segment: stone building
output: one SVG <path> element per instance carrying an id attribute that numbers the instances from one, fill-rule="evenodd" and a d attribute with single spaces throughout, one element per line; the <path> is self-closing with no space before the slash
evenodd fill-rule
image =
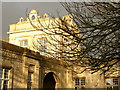
<path id="1" fill-rule="evenodd" d="M 48 15 L 46 13 L 41 19 L 36 10 L 32 10 L 29 14 L 29 15 L 26 21 L 22 16 L 20 19 L 18 23 L 16 24 L 11 24 L 10 27 L 10 31 L 8 32 L 9 36 L 9 43 L 1 41 L 0 51 L 1 55 L 0 60 L 0 66 L 3 68 L 0 68 L 0 87 L 1 89 L 10 88 L 29 88 L 27 89 L 34 88 L 51 88 L 54 90 L 54 88 L 70 88 L 74 89 L 83 88 L 112 88 L 118 90 L 119 80 L 119 74 L 117 73 L 108 76 L 104 75 L 100 75 L 100 71 L 96 73 L 92 74 L 88 71 L 81 73 L 80 72 L 83 68 L 77 66 L 73 66 L 72 68 L 67 67 L 66 63 L 62 61 L 51 58 L 39 53 L 33 46 L 33 42 L 36 42 L 39 39 L 45 41 L 45 38 L 49 39 L 49 37 L 40 29 L 43 27 L 39 27 L 39 30 L 35 28 L 32 26 L 30 21 L 37 25 L 39 19 L 42 21 L 46 21 L 46 23 L 49 19 Z M 68 17 L 68 16 L 69 15 L 65 16 Z M 44 44 L 47 45 L 49 44 Z"/>

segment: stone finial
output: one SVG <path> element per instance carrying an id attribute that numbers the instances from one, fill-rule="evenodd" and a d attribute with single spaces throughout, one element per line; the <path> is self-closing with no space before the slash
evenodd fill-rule
<path id="1" fill-rule="evenodd" d="M 37 14 L 39 13 L 35 10 L 31 10 L 29 14 Z"/>
<path id="2" fill-rule="evenodd" d="M 42 17 L 38 16 L 37 18 L 40 19 Z"/>
<path id="3" fill-rule="evenodd" d="M 67 14 L 69 15 L 63 16 L 63 20 L 68 20 L 66 21 L 71 20 L 73 19 L 73 18 L 71 14 Z"/>
<path id="4" fill-rule="evenodd" d="M 19 22 L 23 22 L 24 20 L 24 18 L 22 16 L 19 20 Z"/>
<path id="5" fill-rule="evenodd" d="M 44 16 L 44 18 L 48 18 L 49 17 L 48 14 L 45 13 Z"/>

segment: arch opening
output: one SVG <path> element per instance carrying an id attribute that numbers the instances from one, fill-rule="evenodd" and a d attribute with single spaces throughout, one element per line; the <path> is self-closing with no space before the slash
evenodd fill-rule
<path id="1" fill-rule="evenodd" d="M 54 73 L 53 72 L 49 72 L 44 78 L 43 83 L 43 89 L 47 89 L 46 90 L 49 88 L 49 90 L 55 90 L 56 82 L 56 81 L 53 75 Z"/>

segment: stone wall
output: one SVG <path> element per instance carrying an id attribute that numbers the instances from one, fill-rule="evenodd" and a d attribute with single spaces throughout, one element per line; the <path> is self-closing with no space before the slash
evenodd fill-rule
<path id="1" fill-rule="evenodd" d="M 39 56 L 40 57 L 39 53 L 37 53 L 33 51 L 31 51 L 25 48 L 21 48 L 21 47 L 10 44 L 5 42 L 0 42 L 2 43 L 2 47 L 0 47 L 1 51 L 2 51 L 1 53 L 2 57 L 0 59 L 1 63 L 2 61 L 1 66 L 4 68 L 9 68 L 10 70 L 10 80 L 9 84 L 10 82 L 9 88 L 27 88 L 27 83 L 28 75 L 27 75 L 29 70 L 29 66 L 30 68 L 32 65 L 33 71 L 33 80 L 32 80 L 33 82 L 32 87 L 34 88 L 38 88 L 39 84 L 39 72 L 40 60 Z"/>
<path id="2" fill-rule="evenodd" d="M 9 68 L 10 72 L 9 88 L 27 88 L 28 74 L 28 72 L 32 72 L 32 88 L 43 88 L 43 82 L 44 78 L 47 73 L 52 72 L 54 73 L 54 77 L 56 81 L 56 88 L 66 88 L 66 71 L 63 65 L 60 64 L 60 61 L 56 60 L 51 59 L 53 58 L 44 57 L 46 56 L 41 56 L 38 52 L 32 51 L 26 48 L 24 48 L 11 44 L 10 44 L 6 42 L 0 41 L 1 45 L 0 47 L 0 51 L 1 55 L 0 60 L 2 68 Z M 61 78 L 62 76 L 62 80 Z"/>
<path id="3" fill-rule="evenodd" d="M 75 88 L 75 78 L 81 78 L 85 77 L 85 83 L 84 87 L 87 88 L 105 88 L 105 77 L 104 75 L 100 75 L 101 72 L 98 72 L 94 74 L 91 74 L 90 71 L 85 71 L 84 73 L 80 73 L 80 72 L 83 68 L 77 66 L 71 67 L 73 68 L 67 67 L 66 68 L 66 63 L 59 60 L 58 60 L 51 58 L 46 57 L 41 55 L 37 52 L 29 50 L 30 49 L 20 47 L 15 45 L 10 44 L 6 42 L 0 41 L 1 45 L 0 46 L 0 55 L 1 53 L 0 62 L 0 66 L 2 66 L 2 68 L 7 68 L 11 71 L 10 72 L 9 78 L 10 76 L 9 83 L 9 88 L 27 88 L 28 76 L 28 72 L 31 72 L 32 74 L 32 88 L 43 88 L 43 84 L 45 76 L 49 73 L 52 72 L 56 83 L 55 88 Z"/>

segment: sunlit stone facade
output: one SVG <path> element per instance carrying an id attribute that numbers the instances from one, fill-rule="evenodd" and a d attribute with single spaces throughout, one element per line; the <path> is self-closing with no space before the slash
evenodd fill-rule
<path id="1" fill-rule="evenodd" d="M 3 69 L 0 71 L 4 72 L 6 69 L 10 72 L 5 71 L 9 75 L 8 82 L 6 86 L 8 88 L 74 88 L 77 90 L 77 88 L 102 88 L 111 87 L 113 88 L 114 86 L 118 87 L 117 81 L 119 76 L 118 73 L 107 76 L 103 75 L 100 75 L 100 71 L 96 73 L 92 74 L 91 73 L 90 71 L 86 71 L 82 73 L 79 72 L 83 70 L 83 68 L 76 66 L 68 68 L 66 67 L 66 63 L 59 60 L 55 60 L 55 59 L 40 55 L 37 51 L 34 45 L 38 46 L 37 41 L 39 39 L 48 38 L 49 40 L 49 36 L 42 30 L 44 28 L 41 26 L 37 27 L 37 29 L 31 25 L 30 21 L 31 22 L 36 25 L 39 24 L 38 19 L 44 26 L 53 20 L 57 19 L 58 21 L 58 18 L 52 19 L 51 20 L 47 14 L 46 14 L 41 18 L 36 10 L 32 10 L 29 14 L 27 19 L 25 20 L 22 16 L 20 19 L 18 23 L 16 24 L 11 24 L 10 27 L 10 31 L 8 32 L 9 36 L 9 43 L 4 42 L 0 42 L 2 43 L 1 51 L 0 53 L 2 54 L 1 61 L 1 65 Z M 2 81 L 1 85 L 1 89 L 5 88 L 4 83 L 6 81 Z M 71 19 L 68 15 L 63 17 L 63 18 L 70 19 L 69 22 Z M 107 77 L 108 84 L 110 83 L 111 85 L 106 85 L 106 79 Z M 51 25 L 51 29 L 53 29 L 54 30 Z M 5 75 L 6 74 L 1 73 Z M 115 83 L 115 85 L 112 84 Z"/>

